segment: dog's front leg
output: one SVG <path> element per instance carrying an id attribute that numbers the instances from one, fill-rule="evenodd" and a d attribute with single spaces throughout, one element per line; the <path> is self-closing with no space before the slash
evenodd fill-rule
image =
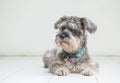
<path id="1" fill-rule="evenodd" d="M 96 62 L 92 61 L 91 61 L 87 63 L 82 63 L 81 66 L 81 74 L 86 76 L 90 76 L 96 74 L 98 71 L 99 66 Z"/>
<path id="2" fill-rule="evenodd" d="M 56 75 L 61 76 L 66 76 L 70 71 L 64 64 L 62 61 L 56 59 L 54 62 L 53 60 L 49 67 L 50 68 L 50 72 Z"/>

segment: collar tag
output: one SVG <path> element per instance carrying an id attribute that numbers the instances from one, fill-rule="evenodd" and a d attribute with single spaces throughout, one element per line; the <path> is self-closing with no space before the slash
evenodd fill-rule
<path id="1" fill-rule="evenodd" d="M 71 63 L 68 61 L 66 61 L 65 65 L 68 66 L 70 66 Z"/>

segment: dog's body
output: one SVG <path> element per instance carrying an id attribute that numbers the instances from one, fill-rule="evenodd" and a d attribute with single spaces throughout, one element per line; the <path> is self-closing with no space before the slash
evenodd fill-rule
<path id="1" fill-rule="evenodd" d="M 65 17 L 61 17 L 55 24 L 55 29 L 58 29 L 59 31 L 59 32 L 56 36 L 56 37 L 55 41 L 57 45 L 61 47 L 61 49 L 59 49 L 57 48 L 46 52 L 43 58 L 45 67 L 50 69 L 50 72 L 57 75 L 66 75 L 71 72 L 72 73 L 79 73 L 83 75 L 89 76 L 94 74 L 94 73 L 98 71 L 98 64 L 92 61 L 88 53 L 87 46 L 86 47 L 87 41 L 87 39 L 86 30 L 91 33 L 93 33 L 95 32 L 97 28 L 95 24 L 90 21 L 89 19 L 85 18 L 81 18 L 74 16 L 68 16 L 70 17 L 63 16 Z"/>

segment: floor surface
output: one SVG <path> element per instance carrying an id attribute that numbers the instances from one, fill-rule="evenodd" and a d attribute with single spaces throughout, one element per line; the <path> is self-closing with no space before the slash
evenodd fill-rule
<path id="1" fill-rule="evenodd" d="M 67 76 L 56 76 L 49 73 L 49 69 L 43 68 L 43 65 L 42 60 L 40 56 L 26 56 L 18 57 L 14 56 L 10 57 L 4 56 L 0 56 L 0 83 L 120 83 L 120 57 L 118 56 L 109 56 L 111 57 L 105 56 L 95 56 L 94 59 L 96 61 L 99 63 L 100 67 L 99 73 L 95 76 L 83 76 L 79 74 L 70 74 Z"/>

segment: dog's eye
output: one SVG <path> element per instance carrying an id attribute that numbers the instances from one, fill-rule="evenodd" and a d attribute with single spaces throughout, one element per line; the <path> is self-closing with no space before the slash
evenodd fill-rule
<path id="1" fill-rule="evenodd" d="M 69 28 L 69 29 L 72 33 L 73 35 L 80 36 L 81 35 L 81 31 L 77 29 L 73 29 Z"/>
<path id="2" fill-rule="evenodd" d="M 74 30 L 70 28 L 68 29 L 72 32 Z"/>
<path id="3" fill-rule="evenodd" d="M 66 28 L 67 27 L 63 26 L 61 27 L 61 31 L 65 30 Z"/>

